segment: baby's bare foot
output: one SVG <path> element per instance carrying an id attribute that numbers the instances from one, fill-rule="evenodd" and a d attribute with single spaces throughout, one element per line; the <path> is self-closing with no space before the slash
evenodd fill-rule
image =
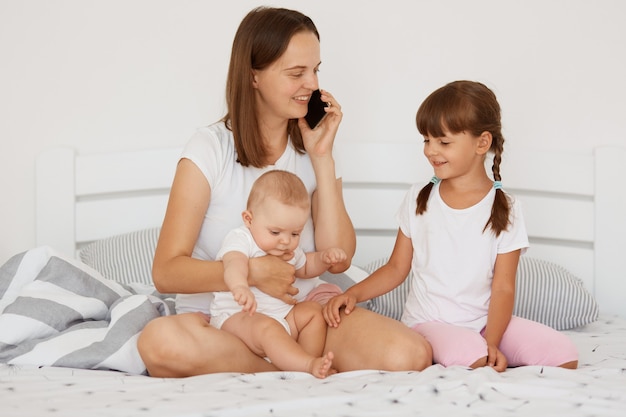
<path id="1" fill-rule="evenodd" d="M 332 352 L 328 352 L 325 356 L 319 358 L 315 358 L 311 363 L 310 369 L 310 373 L 319 378 L 324 378 L 329 375 L 329 372 L 331 368 L 334 355 Z"/>

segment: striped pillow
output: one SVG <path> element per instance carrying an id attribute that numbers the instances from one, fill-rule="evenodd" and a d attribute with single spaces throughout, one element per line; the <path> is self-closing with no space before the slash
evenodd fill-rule
<path id="1" fill-rule="evenodd" d="M 536 321 L 547 325 L 557 330 L 564 330 L 582 326 L 595 321 L 598 316 L 598 306 L 596 301 L 590 293 L 585 289 L 582 281 L 563 267 L 550 262 L 529 257 L 521 256 L 517 272 L 514 315 Z M 400 286 L 388 293 L 368 301 L 367 308 L 378 313 L 399 320 L 401 316 L 408 291 L 410 280 L 405 280 Z M 370 273 L 386 263 L 387 259 L 381 259 L 371 263 L 364 268 Z"/>
<path id="2" fill-rule="evenodd" d="M 564 330 L 583 326 L 596 320 L 599 312 L 596 300 L 584 287 L 583 281 L 561 266 L 547 261 L 524 257 L 521 257 L 518 267 L 514 315 L 543 323 L 558 330 Z"/>
<path id="3" fill-rule="evenodd" d="M 139 283 L 153 285 L 152 281 L 151 270 L 160 228 L 151 228 L 114 236 L 93 242 L 83 248 L 79 253 L 80 260 L 84 263 L 100 272 L 105 277 L 124 284 Z M 349 287 L 359 282 L 368 276 L 367 272 L 353 264 L 348 270 L 340 274 L 324 273 L 320 278 L 325 281 L 338 285 L 344 291 Z"/>
<path id="4" fill-rule="evenodd" d="M 150 228 L 114 236 L 93 242 L 81 249 L 79 253 L 80 260 L 98 271 L 105 277 L 123 284 L 140 283 L 153 286 L 151 270 L 160 228 Z"/>

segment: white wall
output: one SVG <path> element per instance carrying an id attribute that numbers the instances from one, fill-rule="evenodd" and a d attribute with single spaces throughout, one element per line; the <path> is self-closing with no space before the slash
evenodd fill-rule
<path id="1" fill-rule="evenodd" d="M 541 150 L 563 148 L 583 154 L 602 144 L 626 144 L 626 24 L 626 2 L 619 0 L 469 0 L 387 0 L 383 1 L 287 0 L 270 3 L 301 10 L 312 17 L 322 35 L 322 60 L 321 85 L 333 93 L 341 103 L 345 114 L 338 141 L 419 141 L 413 116 L 420 102 L 430 91 L 454 79 L 481 80 L 496 91 L 502 105 L 509 156 L 521 148 Z M 224 84 L 232 37 L 243 15 L 261 1 L 139 0 L 0 0 L 0 262 L 34 245 L 34 160 L 41 150 L 64 144 L 85 152 L 183 145 L 195 127 L 217 120 L 224 112 Z"/>

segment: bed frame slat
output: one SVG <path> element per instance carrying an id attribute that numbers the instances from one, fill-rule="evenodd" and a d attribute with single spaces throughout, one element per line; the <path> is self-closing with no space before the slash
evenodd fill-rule
<path id="1" fill-rule="evenodd" d="M 578 155 L 569 153 L 514 151 L 505 154 L 502 166 L 504 188 L 521 199 L 531 244 L 527 255 L 559 263 L 576 274 L 596 296 L 603 312 L 620 314 L 626 317 L 626 279 L 622 279 L 626 266 L 626 223 L 623 216 L 626 211 L 626 199 L 621 182 L 626 176 L 626 148 L 597 148 L 594 155 Z M 37 244 L 51 246 L 68 255 L 74 255 L 80 246 L 93 240 L 140 229 L 161 226 L 169 190 L 181 148 L 101 154 L 76 154 L 72 149 L 60 148 L 43 153 L 37 160 L 37 206 L 36 215 Z M 395 213 L 406 191 L 412 183 L 429 181 L 433 171 L 422 154 L 422 144 L 417 140 L 409 143 L 359 143 L 337 142 L 335 152 L 338 171 L 343 178 L 345 203 L 357 231 L 357 251 L 353 260 L 356 265 L 363 266 L 378 258 L 390 255 L 397 231 Z M 490 171 L 491 160 L 485 164 Z"/>
<path id="2" fill-rule="evenodd" d="M 79 198 L 96 194 L 120 193 L 151 190 L 168 190 L 171 184 L 178 159 L 180 158 L 181 149 L 173 148 L 144 151 L 135 151 L 119 153 L 84 155 L 76 159 L 76 193 Z"/>
<path id="3" fill-rule="evenodd" d="M 595 278 L 594 293 L 602 310 L 611 313 L 619 313 L 626 318 L 626 197 L 624 183 L 626 179 L 626 149 L 615 147 L 600 147 L 595 150 L 595 167 L 596 171 L 595 182 L 596 191 L 595 202 L 596 209 L 595 216 Z"/>
<path id="4" fill-rule="evenodd" d="M 36 245 L 48 245 L 66 255 L 74 255 L 76 246 L 75 235 L 75 185 L 74 181 L 75 175 L 75 151 L 70 148 L 54 148 L 39 155 L 36 162 Z"/>
<path id="5" fill-rule="evenodd" d="M 135 230 L 146 229 L 161 225 L 164 217 L 168 198 L 168 191 L 153 195 L 131 195 L 99 200 L 78 201 L 76 205 L 76 244 L 78 248 L 92 241 Z"/>

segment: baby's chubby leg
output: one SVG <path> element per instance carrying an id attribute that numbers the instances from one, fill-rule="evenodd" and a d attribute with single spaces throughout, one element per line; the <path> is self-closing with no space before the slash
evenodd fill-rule
<path id="1" fill-rule="evenodd" d="M 326 340 L 327 325 L 322 314 L 322 307 L 319 303 L 312 301 L 305 301 L 297 304 L 293 307 L 285 318 L 290 327 L 292 336 L 305 351 L 311 355 L 319 357 L 323 353 Z"/>
<path id="2" fill-rule="evenodd" d="M 327 376 L 332 363 L 332 353 L 323 357 L 319 355 L 311 355 L 302 348 L 277 320 L 257 312 L 252 315 L 239 311 L 223 323 L 222 329 L 237 336 L 257 355 L 268 357 L 275 366 L 284 371 L 293 371 L 308 372 L 319 378 Z"/>

